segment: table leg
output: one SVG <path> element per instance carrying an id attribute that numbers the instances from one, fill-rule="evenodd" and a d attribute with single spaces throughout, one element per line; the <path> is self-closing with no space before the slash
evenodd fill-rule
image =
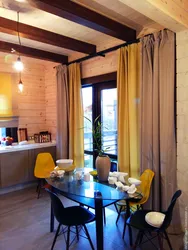
<path id="1" fill-rule="evenodd" d="M 54 214 L 52 205 L 52 201 L 51 203 L 51 207 L 50 218 L 50 232 L 53 232 L 54 230 Z M 52 192 L 56 192 L 55 191 L 51 185 L 50 189 Z"/>
<path id="2" fill-rule="evenodd" d="M 50 221 L 50 232 L 53 232 L 54 230 L 54 214 L 52 206 L 52 201 L 51 204 L 51 208 Z"/>
<path id="3" fill-rule="evenodd" d="M 127 206 L 126 212 L 125 221 L 123 233 L 123 238 L 124 238 L 126 227 L 126 222 L 127 220 L 130 216 L 130 209 L 129 200 L 126 200 L 126 208 Z M 132 246 L 132 231 L 131 226 L 128 226 L 129 234 L 130 246 Z"/>
<path id="4" fill-rule="evenodd" d="M 103 230 L 103 213 L 102 208 L 103 210 L 103 204 L 102 199 L 98 198 L 96 198 L 95 201 L 95 208 L 96 224 L 96 236 L 97 246 L 97 250 L 103 250 L 104 248 Z"/>

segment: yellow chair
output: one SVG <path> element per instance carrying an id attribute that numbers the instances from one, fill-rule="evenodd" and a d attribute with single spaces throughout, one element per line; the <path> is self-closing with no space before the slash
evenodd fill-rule
<path id="1" fill-rule="evenodd" d="M 54 170 L 55 166 L 53 159 L 50 153 L 39 153 L 37 156 L 36 162 L 35 164 L 34 175 L 37 179 L 38 177 L 38 184 L 36 192 L 38 192 L 38 199 L 40 195 L 40 191 L 41 189 L 42 183 L 44 183 L 44 179 L 50 176 L 50 172 Z"/>
<path id="2" fill-rule="evenodd" d="M 136 210 L 142 208 L 142 205 L 147 202 L 148 198 L 149 198 L 151 186 L 154 175 L 155 175 L 153 171 L 149 169 L 146 169 L 142 174 L 140 177 L 141 183 L 139 187 L 138 186 L 138 191 L 140 191 L 142 195 L 142 199 L 138 201 L 132 202 L 129 203 L 130 207 L 130 208 L 133 212 L 133 207 L 134 209 L 136 205 Z M 119 209 L 117 218 L 116 223 L 118 222 L 120 215 L 124 208 L 125 210 L 126 208 L 126 201 L 124 200 L 122 200 L 116 203 L 120 208 Z M 126 225 L 126 220 L 125 222 L 125 227 Z M 123 236 L 124 238 L 124 233 Z"/>

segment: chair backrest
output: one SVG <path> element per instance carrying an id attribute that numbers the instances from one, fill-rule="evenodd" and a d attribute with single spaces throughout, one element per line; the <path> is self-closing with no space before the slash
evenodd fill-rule
<path id="1" fill-rule="evenodd" d="M 166 212 L 165 213 L 166 215 L 162 225 L 161 225 L 160 229 L 165 230 L 170 225 L 172 218 L 173 213 L 173 209 L 177 200 L 180 196 L 182 192 L 183 191 L 179 190 L 177 191 L 176 191 L 171 200 L 171 202 Z"/>
<path id="2" fill-rule="evenodd" d="M 36 162 L 35 165 L 34 173 L 35 177 L 40 178 L 44 178 L 49 177 L 50 173 L 50 172 L 54 170 L 55 166 L 53 159 L 50 153 L 39 153 L 37 156 Z"/>
<path id="3" fill-rule="evenodd" d="M 64 207 L 61 201 L 57 195 L 49 190 L 50 189 L 45 189 L 49 194 L 51 199 L 53 211 L 56 218 L 59 223 L 61 222 L 61 220 L 63 212 Z"/>
<path id="4" fill-rule="evenodd" d="M 150 193 L 151 186 L 154 175 L 155 175 L 153 171 L 149 169 L 146 169 L 142 174 L 140 177 L 141 182 L 140 187 L 143 197 L 139 203 L 142 204 L 144 204 L 148 200 Z"/>

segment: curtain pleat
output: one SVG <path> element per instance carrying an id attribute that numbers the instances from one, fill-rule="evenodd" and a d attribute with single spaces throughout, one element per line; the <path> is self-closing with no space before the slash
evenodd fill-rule
<path id="1" fill-rule="evenodd" d="M 78 167 L 84 167 L 84 129 L 83 131 L 84 122 L 83 105 L 82 101 L 81 80 L 80 69 L 80 65 L 75 63 L 68 66 L 69 74 L 69 101 L 70 111 L 69 132 L 69 154 L 70 158 L 74 159 L 74 164 Z"/>
<path id="2" fill-rule="evenodd" d="M 152 189 L 146 208 L 162 211 L 166 210 L 177 187 L 176 176 L 177 171 L 176 166 L 176 150 L 175 127 L 175 34 L 168 30 L 164 30 L 149 36 L 145 37 L 141 40 L 142 48 L 141 87 L 141 172 L 148 168 L 153 170 L 155 173 Z M 179 227 L 179 217 L 177 211 L 176 212 L 174 218 L 176 218 L 173 222 L 174 229 Z"/>
<path id="3" fill-rule="evenodd" d="M 139 105 L 140 100 L 139 97 L 140 70 L 140 55 L 139 51 L 140 45 L 138 44 L 132 44 L 132 45 L 119 49 L 119 57 L 118 64 L 117 81 L 118 103 L 118 167 L 120 171 L 128 172 L 130 176 L 137 177 L 139 174 L 140 169 L 139 162 Z"/>
<path id="4" fill-rule="evenodd" d="M 67 66 L 64 66 L 60 65 L 56 67 L 57 91 L 57 125 L 56 146 L 56 151 L 57 159 L 61 159 L 59 158 L 65 159 L 69 157 L 69 98 L 68 77 L 68 73 Z"/>

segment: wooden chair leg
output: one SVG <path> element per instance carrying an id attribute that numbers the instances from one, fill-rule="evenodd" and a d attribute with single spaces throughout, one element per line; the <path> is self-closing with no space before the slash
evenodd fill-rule
<path id="1" fill-rule="evenodd" d="M 51 249 L 52 250 L 53 250 L 57 237 L 58 236 L 61 224 L 59 224 L 55 235 Z"/>
<path id="2" fill-rule="evenodd" d="M 167 233 L 168 232 L 164 231 L 164 234 L 167 241 L 168 245 L 170 249 L 171 250 L 173 250 L 172 246 Z"/>
<path id="3" fill-rule="evenodd" d="M 69 250 L 69 246 L 70 236 L 70 226 L 68 226 L 68 227 L 67 231 L 68 229 L 67 235 L 66 248 L 66 250 Z"/>
<path id="4" fill-rule="evenodd" d="M 92 250 L 95 250 L 92 242 L 89 234 L 87 229 L 86 225 L 83 225 L 85 232 L 90 244 Z"/>

